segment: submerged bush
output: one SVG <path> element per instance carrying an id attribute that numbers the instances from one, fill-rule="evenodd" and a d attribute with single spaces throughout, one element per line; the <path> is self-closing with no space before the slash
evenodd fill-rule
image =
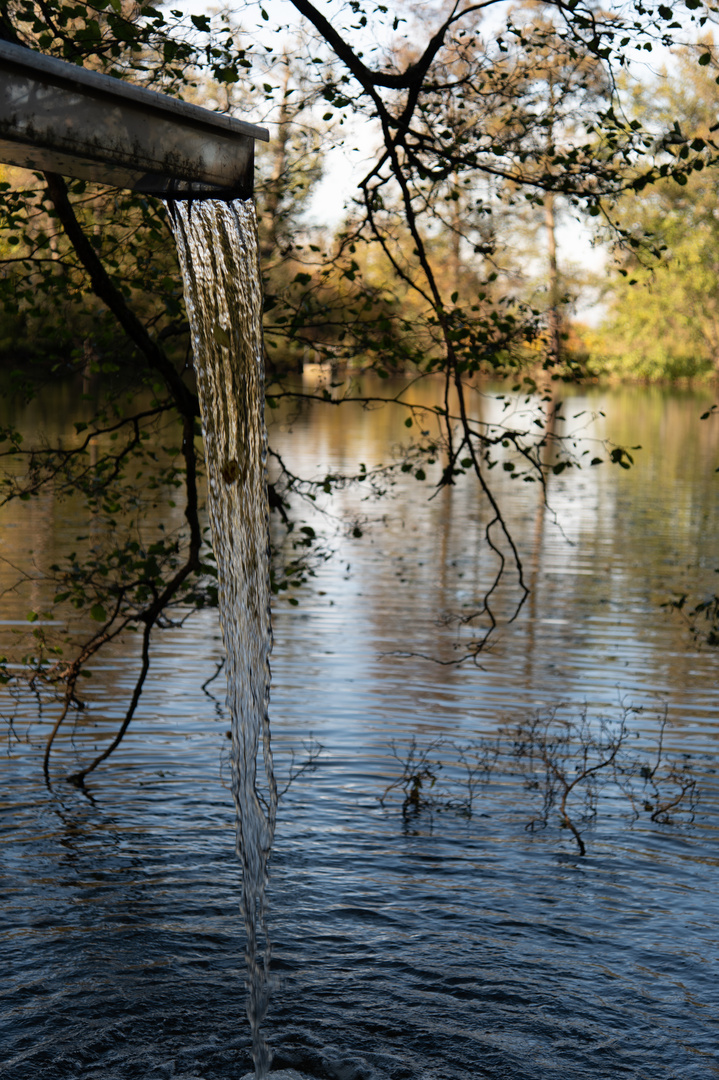
<path id="1" fill-rule="evenodd" d="M 479 787 L 487 789 L 493 779 L 505 789 L 510 782 L 513 811 L 519 809 L 528 833 L 547 828 L 552 821 L 571 833 L 581 856 L 587 852 L 583 833 L 603 807 L 635 821 L 643 816 L 658 824 L 668 824 L 680 816 L 693 816 L 697 798 L 697 784 L 685 754 L 679 763 L 667 753 L 664 743 L 669 718 L 666 710 L 656 718 L 656 746 L 650 751 L 636 748 L 636 734 L 628 722 L 643 709 L 623 705 L 618 718 L 590 717 L 586 706 L 578 716 L 567 716 L 568 706 L 561 704 L 549 710 L 501 727 L 497 736 L 463 742 L 440 736 L 422 748 L 414 737 L 404 748 L 391 743 L 392 754 L 402 771 L 387 785 L 379 800 L 383 808 L 394 794 L 402 795 L 401 812 L 404 825 L 409 830 L 421 817 L 448 810 L 471 818 L 475 810 Z"/>

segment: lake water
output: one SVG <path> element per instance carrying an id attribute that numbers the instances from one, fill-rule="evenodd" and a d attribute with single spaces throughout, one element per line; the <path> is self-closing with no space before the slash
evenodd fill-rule
<path id="1" fill-rule="evenodd" d="M 440 666 L 465 639 L 447 615 L 470 610 L 493 568 L 481 536 L 488 516 L 471 482 L 440 493 L 402 473 L 387 501 L 363 501 L 363 487 L 339 493 L 334 508 L 362 526 L 362 537 L 326 518 L 334 553 L 290 604 L 284 594 L 275 605 L 271 719 L 280 787 L 314 741 L 324 747 L 313 770 L 295 779 L 280 801 L 269 893 L 276 984 L 266 1026 L 276 1067 L 330 1080 L 611 1080 L 702 1080 L 719 1074 L 719 827 L 717 650 L 698 647 L 679 617 L 661 605 L 680 592 L 701 599 L 717 590 L 719 422 L 698 420 L 712 394 L 633 389 L 574 393 L 566 412 L 579 427 L 601 409 L 584 434 L 642 447 L 630 472 L 604 466 L 552 476 L 546 511 L 535 485 L 515 484 L 495 470 L 533 591 L 521 614 L 476 665 Z M 222 657 L 217 617 L 206 611 L 159 637 L 144 703 L 118 751 L 88 779 L 88 795 L 60 781 L 49 791 L 42 780 L 42 748 L 51 718 L 25 702 L 3 731 L 0 837 L 0 1076 L 5 1080 L 235 1079 L 251 1067 L 242 973 L 243 942 L 222 677 L 202 688 Z M 690 798 L 660 821 L 632 807 L 615 783 L 599 783 L 594 816 L 583 819 L 580 793 L 569 803 L 588 851 L 583 858 L 554 806 L 540 828 L 543 783 L 523 769 L 507 730 L 556 708 L 560 718 L 617 721 L 623 709 L 643 709 L 628 716 L 630 752 L 651 765 L 664 709 L 666 754 L 697 781 Z M 329 470 L 387 461 L 406 433 L 402 412 L 316 405 L 271 414 L 270 442 L 297 470 L 321 478 Z M 113 648 L 94 672 L 90 708 L 57 744 L 52 769 L 59 778 L 113 736 L 136 666 L 135 642 Z M 85 525 L 74 505 L 47 497 L 3 513 L 1 555 L 15 565 L 50 563 Z M 27 429 L 72 430 L 77 396 L 70 388 L 28 409 Z M 421 812 L 402 812 L 403 793 L 396 787 L 380 802 L 410 753 L 428 755 Z M 23 595 L 3 594 L 2 632 L 6 641 L 43 602 L 40 579 Z M 468 815 L 461 749 L 493 764 L 478 780 Z M 4 587 L 14 572 L 3 563 Z"/>

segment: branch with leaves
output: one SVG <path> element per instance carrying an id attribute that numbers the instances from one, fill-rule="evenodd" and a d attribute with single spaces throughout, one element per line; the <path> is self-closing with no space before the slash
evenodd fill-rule
<path id="1" fill-rule="evenodd" d="M 437 385 L 436 404 L 429 408 L 392 389 L 379 399 L 406 411 L 407 447 L 389 466 L 366 465 L 308 480 L 278 456 L 269 498 L 288 547 L 273 575 L 275 593 L 288 594 L 326 554 L 311 524 L 295 524 L 295 508 L 352 483 L 382 495 L 399 468 L 425 481 L 429 465 L 439 464 L 438 489 L 472 474 L 489 510 L 484 539 L 495 557 L 496 573 L 468 618 L 481 627 L 465 656 L 477 662 L 501 624 L 518 618 L 527 595 L 523 558 L 507 521 L 492 467 L 544 484 L 547 476 L 586 460 L 554 428 L 551 386 L 582 375 L 570 355 L 559 357 L 546 308 L 524 294 L 508 254 L 506 225 L 520 207 L 543 208 L 549 196 L 576 214 L 605 219 L 619 242 L 634 243 L 613 212 L 615 198 L 663 179 L 680 185 L 715 159 L 712 143 L 670 124 L 658 133 L 627 117 L 617 75 L 628 72 L 632 48 L 644 52 L 676 35 L 670 9 L 633 3 L 600 12 L 590 4 L 553 3 L 509 12 L 505 27 L 487 34 L 484 21 L 497 2 L 453 3 L 430 16 L 352 1 L 343 16 L 330 22 L 310 0 L 292 0 L 302 26 L 292 28 L 292 49 L 259 5 L 245 4 L 241 19 L 256 11 L 272 33 L 264 44 L 230 13 L 186 16 L 145 5 L 12 0 L 0 12 L 0 36 L 123 78 L 276 125 L 276 142 L 258 150 L 258 192 L 265 272 L 268 403 L 304 398 L 289 370 L 307 348 L 325 360 Z M 70 445 L 24 445 L 11 425 L 5 429 L 6 501 L 81 495 L 107 541 L 42 571 L 56 587 L 55 598 L 93 626 L 73 629 L 72 654 L 59 659 L 40 625 L 24 669 L 28 687 L 53 686 L 60 717 L 46 751 L 46 772 L 56 735 L 83 700 L 78 683 L 90 660 L 134 626 L 140 634 L 140 669 L 115 746 L 138 709 L 156 630 L 182 622 L 193 608 L 215 602 L 212 558 L 202 539 L 197 407 L 179 279 L 164 210 L 152 200 L 50 175 L 29 177 L 23 189 L 0 177 L 0 300 L 15 355 L 19 336 L 29 362 L 12 366 L 12 385 L 28 397 L 58 376 L 96 378 L 105 400 Z M 303 214 L 328 154 L 360 126 L 376 140 L 356 178 L 355 198 L 337 229 L 314 227 Z M 528 407 L 527 421 L 485 425 L 472 410 L 475 389 L 486 376 L 508 378 Z M 167 506 L 181 488 L 185 510 L 183 527 L 149 538 L 138 525 L 136 499 L 162 492 Z M 174 431 L 169 459 L 145 473 L 141 494 L 129 468 L 151 453 L 150 426 L 167 422 Z M 500 615 L 495 600 L 501 584 L 511 584 L 513 605 Z M 611 447 L 608 458 L 624 469 L 632 463 L 630 449 Z M 374 406 L 371 396 L 346 394 L 340 402 Z M 6 663 L 1 676 L 11 682 L 22 677 Z M 700 23 L 706 17 L 698 2 L 687 5 Z M 340 397 L 330 391 L 319 396 L 331 408 Z"/>

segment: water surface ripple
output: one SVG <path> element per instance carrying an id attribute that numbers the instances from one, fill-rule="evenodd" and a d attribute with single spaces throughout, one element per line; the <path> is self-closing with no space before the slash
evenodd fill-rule
<path id="1" fill-rule="evenodd" d="M 575 409 L 606 413 L 595 432 L 643 448 L 634 471 L 582 470 L 550 482 L 550 498 L 564 530 L 560 533 L 528 484 L 505 489 L 534 592 L 521 620 L 501 637 L 481 668 L 452 669 L 393 653 L 451 650 L 457 631 L 437 617 L 476 597 L 489 566 L 481 538 L 485 512 L 469 485 L 435 498 L 411 477 L 400 480 L 392 503 L 379 507 L 350 491 L 341 495 L 350 518 L 362 517 L 363 538 L 336 536 L 338 551 L 291 607 L 282 598 L 275 604 L 272 712 L 275 767 L 281 789 L 311 735 L 325 747 L 316 769 L 295 781 L 280 799 L 269 886 L 275 989 L 265 1024 L 275 1067 L 326 1080 L 701 1080 L 718 1075 L 719 829 L 717 653 L 697 645 L 662 602 L 679 590 L 700 596 L 715 587 L 718 441 L 697 418 L 707 405 L 701 395 L 631 390 L 579 394 Z M 252 1067 L 252 1046 L 242 1004 L 244 929 L 237 913 L 241 871 L 235 859 L 228 714 L 216 682 L 201 691 L 223 650 L 213 613 L 203 611 L 185 628 L 162 636 L 144 708 L 109 764 L 90 779 L 91 801 L 67 785 L 48 793 L 41 782 L 41 743 L 48 722 L 25 710 L 0 762 L 0 935 L 0 1077 L 4 1080 L 234 1080 Z M 595 816 L 583 823 L 585 858 L 555 814 L 544 828 L 526 829 L 539 798 L 506 754 L 478 790 L 471 817 L 442 807 L 403 819 L 400 794 L 378 801 L 398 772 L 397 753 L 437 742 L 444 767 L 434 788 L 455 782 L 447 743 L 496 741 L 503 727 L 563 702 L 568 714 L 616 717 L 623 701 L 644 709 L 631 717 L 631 747 L 648 761 L 656 748 L 658 718 L 667 710 L 666 748 L 698 779 L 696 806 L 664 823 L 632 816 L 617 789 L 603 789 Z M 303 414 L 273 414 L 272 445 L 317 476 L 349 460 L 380 461 L 403 436 L 403 418 L 316 407 Z M 114 732 L 112 704 L 132 681 L 133 660 L 119 647 L 108 659 L 96 703 L 57 750 L 69 761 Z M 61 538 L 65 510 L 49 503 L 2 535 L 7 557 L 30 545 L 41 520 Z M 23 619 L 8 600 L 7 619 Z"/>

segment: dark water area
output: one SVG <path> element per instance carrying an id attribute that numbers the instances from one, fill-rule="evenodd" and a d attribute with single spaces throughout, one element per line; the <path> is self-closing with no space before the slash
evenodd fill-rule
<path id="1" fill-rule="evenodd" d="M 391 499 L 377 504 L 348 489 L 337 496 L 342 511 L 363 527 L 359 540 L 338 527 L 331 539 L 337 550 L 290 605 L 283 596 L 275 602 L 271 716 L 279 788 L 315 740 L 324 747 L 314 769 L 298 777 L 280 798 L 268 892 L 275 986 L 265 1028 L 279 1068 L 335 1080 L 605 1080 L 698 1080 L 719 1075 L 719 828 L 717 651 L 697 645 L 678 616 L 660 605 L 680 592 L 699 599 L 717 590 L 719 433 L 700 418 L 712 395 L 633 389 L 577 393 L 566 410 L 584 436 L 643 446 L 630 472 L 604 466 L 552 476 L 547 511 L 535 490 L 495 471 L 533 591 L 518 620 L 502 632 L 480 666 L 442 667 L 427 657 L 449 658 L 463 632 L 442 616 L 472 606 L 493 568 L 482 538 L 488 514 L 469 482 L 428 500 L 433 490 L 400 473 Z M 251 1068 L 250 1036 L 244 1012 L 243 938 L 229 768 L 228 718 L 218 680 L 201 689 L 223 655 L 217 616 L 207 611 L 160 637 L 144 703 L 118 752 L 88 780 L 88 796 L 61 781 L 49 792 L 42 782 L 42 746 L 51 720 L 26 701 L 3 732 L 0 799 L 0 1076 L 5 1080 L 235 1079 Z M 652 762 L 665 709 L 664 751 L 697 781 L 692 800 L 659 822 L 632 808 L 614 783 L 599 788 L 595 815 L 581 820 L 585 857 L 554 808 L 543 828 L 529 828 L 543 796 L 513 759 L 507 728 L 559 706 L 561 717 L 586 717 L 591 730 L 631 708 L 629 745 L 639 760 Z M 404 414 L 320 405 L 270 415 L 270 443 L 298 469 L 316 476 L 350 463 L 386 461 L 405 435 Z M 57 776 L 113 736 L 137 663 L 133 641 L 110 652 L 95 675 L 91 707 L 57 745 Z M 2 517 L 2 558 L 48 560 L 82 527 L 77 508 L 46 498 Z M 435 804 L 403 816 L 400 788 L 379 799 L 400 774 L 414 741 L 415 753 L 426 749 L 437 779 L 423 791 Z M 500 747 L 494 766 L 475 788 L 471 816 L 456 795 L 465 780 L 456 747 Z M 41 595 L 4 594 L 0 634 L 9 637 Z M 50 427 L 60 410 L 45 406 Z"/>

